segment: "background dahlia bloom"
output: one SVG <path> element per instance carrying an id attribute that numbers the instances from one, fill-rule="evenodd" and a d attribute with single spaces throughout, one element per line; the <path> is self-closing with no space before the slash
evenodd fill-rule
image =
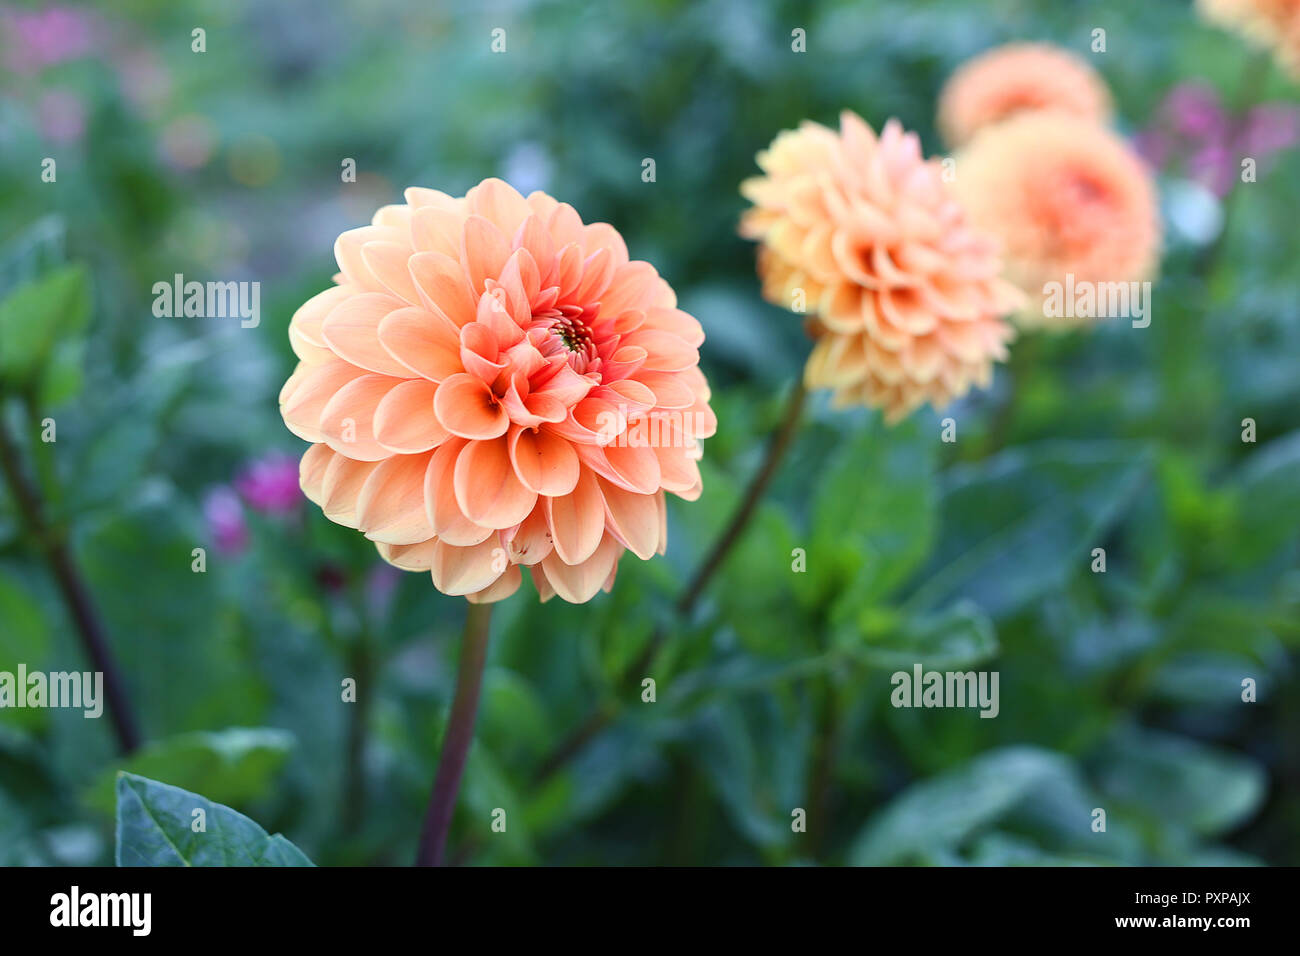
<path id="1" fill-rule="evenodd" d="M 939 99 L 937 125 L 946 142 L 953 147 L 963 145 L 979 130 L 1026 111 L 1053 109 L 1100 123 L 1108 122 L 1112 111 L 1111 97 L 1105 82 L 1085 60 L 1070 51 L 1046 44 L 1018 43 L 997 47 L 968 61 L 955 71 L 942 90 Z"/>
<path id="2" fill-rule="evenodd" d="M 1294 78 L 1300 79 L 1300 0 L 1198 0 L 1198 9 L 1207 20 L 1219 26 L 1236 31 L 1246 37 L 1249 42 L 1271 51 Z"/>
<path id="3" fill-rule="evenodd" d="M 890 119 L 879 138 L 859 116 L 845 110 L 839 133 L 811 121 L 781 135 L 756 158 L 765 175 L 744 181 L 740 191 L 755 204 L 741 219 L 740 234 L 759 241 L 758 266 L 765 297 L 778 305 L 797 308 L 801 292 L 809 312 L 808 328 L 816 342 L 804 372 L 807 387 L 833 389 L 835 405 L 863 404 L 884 409 L 888 420 L 897 421 L 927 400 L 939 409 L 974 385 L 988 385 L 994 360 L 1005 360 L 1013 330 L 1001 317 L 1020 303 L 1019 294 L 999 277 L 1002 266 L 995 239 L 968 226 L 963 210 L 944 182 L 939 160 L 924 161 L 918 138 Z"/>
<path id="4" fill-rule="evenodd" d="M 406 190 L 406 203 L 380 208 L 371 225 L 343 233 L 336 242 L 337 285 L 307 301 L 291 319 L 289 335 L 300 362 L 280 394 L 281 413 L 291 431 L 313 444 L 299 466 L 303 491 L 334 521 L 363 531 L 386 560 L 402 569 L 430 572 L 438 590 L 477 602 L 498 601 L 519 587 L 521 566 L 529 567 L 541 596 L 581 603 L 611 585 L 624 548 L 645 560 L 665 548 L 665 491 L 693 501 L 701 491 L 698 442 L 716 429 L 706 381 L 697 364 L 704 332 L 695 318 L 677 309 L 674 292 L 648 263 L 630 260 L 621 236 L 607 223 L 584 224 L 573 208 L 537 191 L 525 199 L 503 181 L 488 179 L 460 199 L 421 187 Z"/>
<path id="5" fill-rule="evenodd" d="M 1157 192 L 1150 170 L 1120 137 L 1094 123 L 1064 114 L 1045 112 L 1026 114 L 982 131 L 956 158 L 956 189 L 974 222 L 1002 238 L 1009 279 L 1027 294 L 1030 305 L 1017 316 L 1025 326 L 1073 324 L 1087 319 L 1044 317 L 1042 308 L 1044 283 L 1066 283 L 1067 273 L 1087 282 L 1125 282 L 1151 279 L 1158 265 L 1161 237 Z"/>

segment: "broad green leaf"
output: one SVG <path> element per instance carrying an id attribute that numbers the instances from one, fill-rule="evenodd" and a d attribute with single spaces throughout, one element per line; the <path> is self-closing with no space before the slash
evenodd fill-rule
<path id="1" fill-rule="evenodd" d="M 25 664 L 29 671 L 37 670 L 44 663 L 49 645 L 50 632 L 43 610 L 15 578 L 0 571 L 0 671 L 16 675 L 18 664 Z M 49 711 L 44 708 L 3 707 L 0 711 L 0 724 L 6 723 L 30 728 L 40 726 L 48 721 Z"/>
<path id="2" fill-rule="evenodd" d="M 165 781 L 175 785 L 210 794 L 212 799 L 220 803 L 241 804 L 261 796 L 282 768 L 294 744 L 294 737 L 283 730 L 234 728 L 216 732 L 194 732 L 148 743 L 133 756 L 103 773 L 86 795 L 89 804 L 108 813 L 112 812 L 115 781 L 118 771 Z"/>
<path id="3" fill-rule="evenodd" d="M 1091 552 L 1123 514 L 1149 473 L 1151 462 L 1143 447 L 1124 443 L 1052 442 L 1024 450 L 1014 449 L 977 465 L 954 467 L 948 475 L 942 502 L 942 530 L 938 547 L 923 584 L 907 600 L 914 609 L 940 607 L 962 597 L 974 600 L 995 618 L 1013 612 L 1061 584 L 1070 574 L 1088 573 Z"/>
<path id="4" fill-rule="evenodd" d="M 909 669 L 918 662 L 928 669 L 945 670 L 966 667 L 988 659 L 998 652 L 998 644 L 993 624 L 979 606 L 969 601 L 962 601 L 942 612 L 899 620 L 896 616 L 866 612 L 859 617 L 860 631 L 846 636 L 842 630 L 836 637 L 853 657 L 871 666 L 888 670 Z"/>
<path id="5" fill-rule="evenodd" d="M 132 774 L 120 773 L 117 778 L 116 852 L 115 862 L 119 866 L 312 866 L 311 862 L 296 846 L 279 834 L 270 835 L 255 822 L 231 809 L 192 792 Z M 195 832 L 201 819 L 204 829 Z"/>
<path id="6" fill-rule="evenodd" d="M 0 381 L 15 385 L 23 385 L 36 380 L 44 371 L 45 362 L 60 343 L 73 340 L 89 320 L 91 304 L 89 273 L 82 265 L 67 265 L 49 272 L 35 281 L 22 286 L 0 302 Z"/>
<path id="7" fill-rule="evenodd" d="M 1256 451 L 1237 472 L 1231 485 L 1240 492 L 1240 528 L 1232 540 L 1244 560 L 1258 560 L 1266 557 L 1285 543 L 1294 542 L 1296 535 L 1294 516 L 1300 514 L 1300 431 L 1270 443 Z"/>
<path id="8" fill-rule="evenodd" d="M 1070 775 L 1075 771 L 1067 759 L 1057 754 L 1031 747 L 1012 747 L 989 752 L 956 769 L 912 785 L 879 812 L 858 837 L 849 855 L 853 865 L 898 865 L 928 854 L 945 850 L 956 851 L 972 834 L 996 821 L 1032 793 L 1035 788 L 1057 777 Z"/>
<path id="9" fill-rule="evenodd" d="M 1254 760 L 1182 737 L 1134 728 L 1121 733 L 1098 761 L 1098 783 L 1113 798 L 1142 809 L 1159 824 L 1181 826 L 1200 836 L 1215 836 L 1235 828 L 1253 816 L 1264 797 L 1266 782 L 1264 771 Z"/>
<path id="10" fill-rule="evenodd" d="M 844 583 L 844 592 L 832 616 L 877 604 L 908 579 L 928 554 L 934 537 L 937 495 L 934 472 L 934 440 L 922 436 L 916 422 L 908 422 L 890 430 L 873 418 L 870 424 L 858 429 L 836 450 L 814 500 L 812 516 L 814 536 L 808 557 L 810 578 L 827 584 L 838 578 Z"/>

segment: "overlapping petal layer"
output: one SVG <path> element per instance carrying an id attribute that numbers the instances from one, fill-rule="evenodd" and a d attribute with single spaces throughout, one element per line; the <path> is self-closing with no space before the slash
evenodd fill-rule
<path id="1" fill-rule="evenodd" d="M 1150 279 L 1158 265 L 1161 237 L 1157 192 L 1150 171 L 1127 144 L 1108 129 L 1067 114 L 1046 111 L 1022 115 L 982 131 L 956 158 L 956 189 L 975 223 L 1001 238 L 1007 262 L 1007 277 L 1026 293 L 1028 305 L 1016 318 L 1025 326 L 1075 324 L 1079 319 L 1044 315 L 1044 286 L 1051 282 L 1066 285 L 1136 282 Z"/>
<path id="2" fill-rule="evenodd" d="M 759 241 L 758 266 L 765 296 L 772 302 L 808 315 L 808 331 L 817 340 L 805 370 L 806 385 L 833 389 L 837 405 L 862 404 L 883 408 L 893 422 L 927 401 L 939 409 L 974 385 L 988 385 L 994 360 L 1004 360 L 1013 328 L 1001 318 L 1021 302 L 1017 291 L 999 277 L 1001 264 L 995 239 L 967 225 L 964 211 L 948 189 L 939 161 L 923 159 L 918 139 L 891 119 L 878 137 L 860 117 L 845 111 L 839 133 L 811 121 L 781 134 L 757 159 L 765 175 L 744 181 L 741 192 L 755 205 L 742 216 L 740 234 Z"/>
<path id="3" fill-rule="evenodd" d="M 963 145 L 979 130 L 1026 111 L 1053 109 L 1103 124 L 1109 121 L 1112 110 L 1110 93 L 1104 81 L 1086 61 L 1070 51 L 1046 44 L 1032 43 L 1014 43 L 995 48 L 968 61 L 952 74 L 940 94 L 937 115 L 938 128 L 951 148 Z"/>
<path id="4" fill-rule="evenodd" d="M 300 363 L 280 393 L 281 414 L 291 431 L 312 444 L 301 461 L 302 490 L 333 520 L 366 533 L 387 561 L 404 569 L 429 572 L 439 591 L 493 602 L 514 593 L 527 566 L 542 597 L 581 602 L 610 587 L 625 548 L 645 559 L 665 549 L 665 492 L 692 500 L 700 494 L 699 443 L 717 428 L 697 350 L 705 337 L 698 321 L 677 308 L 674 292 L 649 263 L 631 260 L 619 234 L 606 223 L 584 224 L 573 208 L 537 191 L 526 198 L 502 181 L 488 179 L 459 199 L 423 187 L 407 189 L 404 203 L 380 208 L 370 225 L 344 233 L 336 242 L 337 284 L 306 302 L 292 318 L 288 335 Z"/>
<path id="5" fill-rule="evenodd" d="M 1293 78 L 1300 79 L 1300 0 L 1198 0 L 1198 8 L 1209 21 L 1240 33 L 1257 46 L 1270 50 L 1276 58 L 1290 73 Z"/>

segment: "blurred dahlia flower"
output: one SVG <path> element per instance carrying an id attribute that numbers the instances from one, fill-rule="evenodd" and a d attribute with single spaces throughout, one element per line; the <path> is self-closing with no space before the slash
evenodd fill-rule
<path id="1" fill-rule="evenodd" d="M 584 224 L 573 208 L 537 191 L 525 198 L 504 182 L 489 178 L 459 199 L 423 187 L 406 190 L 406 203 L 380 208 L 371 225 L 343 233 L 336 242 L 337 285 L 307 301 L 292 318 L 288 335 L 300 362 L 280 394 L 281 413 L 291 431 L 313 444 L 300 463 L 302 490 L 334 521 L 363 531 L 389 563 L 406 570 L 429 571 L 438 590 L 477 602 L 496 601 L 514 592 L 527 565 L 543 601 L 555 594 L 577 604 L 610 587 L 625 547 L 644 560 L 665 548 L 665 491 L 693 501 L 701 491 L 698 443 L 717 427 L 697 351 L 704 338 L 700 323 L 677 308 L 674 292 L 649 263 L 630 260 L 621 236 L 607 223 Z"/>
<path id="2" fill-rule="evenodd" d="M 955 187 L 975 223 L 1001 237 L 1008 268 L 1007 277 L 1029 296 L 1031 305 L 1016 316 L 1023 325 L 1068 325 L 1081 320 L 1071 318 L 1046 318 L 1043 311 L 1044 285 L 1049 282 L 1102 282 L 1129 282 L 1150 279 L 1157 268 L 1161 241 L 1157 193 L 1150 171 L 1124 141 L 1105 128 L 1070 115 L 1045 111 L 1023 115 L 980 132 L 956 158 Z"/>
<path id="3" fill-rule="evenodd" d="M 968 61 L 954 72 L 940 92 L 937 123 L 946 142 L 954 148 L 964 144 L 981 129 L 1026 111 L 1053 109 L 1101 123 L 1108 122 L 1112 109 L 1111 98 L 1107 86 L 1097 72 L 1083 59 L 1070 51 L 1046 44 L 1018 43 L 997 47 Z"/>
<path id="4" fill-rule="evenodd" d="M 797 311 L 803 300 L 810 313 L 807 326 L 816 343 L 804 371 L 807 387 L 833 389 L 835 406 L 863 404 L 884 409 L 887 419 L 894 423 L 928 400 L 939 409 L 974 385 L 988 385 L 994 360 L 1005 360 L 1013 329 L 1001 316 L 1021 304 L 1017 291 L 998 277 L 1002 267 L 994 238 L 971 227 L 943 179 L 939 160 L 924 161 L 917 137 L 890 119 L 879 138 L 858 115 L 844 111 L 839 133 L 812 121 L 780 134 L 756 159 L 766 175 L 745 180 L 740 190 L 755 205 L 742 216 L 740 234 L 759 241 L 758 268 L 766 299 Z"/>
<path id="5" fill-rule="evenodd" d="M 1270 50 L 1279 62 L 1296 78 L 1300 79 L 1300 0 L 1197 0 L 1198 8 L 1205 19 L 1218 26 L 1238 32 L 1255 45 Z"/>

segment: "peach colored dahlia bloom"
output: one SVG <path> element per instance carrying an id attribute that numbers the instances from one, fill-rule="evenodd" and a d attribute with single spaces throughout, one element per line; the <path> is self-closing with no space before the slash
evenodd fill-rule
<path id="1" fill-rule="evenodd" d="M 1046 317 L 1042 307 L 1046 282 L 1068 283 L 1067 277 L 1094 283 L 1150 280 L 1158 265 L 1161 237 L 1157 192 L 1150 171 L 1122 139 L 1103 127 L 1066 114 L 1042 112 L 1024 115 L 983 131 L 956 157 L 956 188 L 973 221 L 1001 238 L 1008 266 L 1007 277 L 1028 295 L 1028 306 L 1016 317 L 1024 326 L 1063 326 L 1087 320 Z"/>
<path id="2" fill-rule="evenodd" d="M 1099 74 L 1083 59 L 1070 51 L 1047 44 L 1017 43 L 997 47 L 968 61 L 956 70 L 945 85 L 939 97 L 937 124 L 946 142 L 952 147 L 963 145 L 979 130 L 1026 111 L 1053 109 L 1101 123 L 1109 122 L 1112 106 L 1109 90 Z"/>
<path id="3" fill-rule="evenodd" d="M 999 277 L 1001 264 L 995 239 L 968 226 L 963 210 L 944 183 L 939 160 L 923 160 L 918 138 L 890 119 L 879 138 L 859 116 L 845 110 L 839 133 L 812 121 L 782 133 L 756 158 L 765 175 L 744 181 L 741 192 L 755 205 L 742 216 L 740 234 L 759 241 L 758 268 L 766 299 L 797 311 L 802 300 L 809 311 L 808 330 L 817 342 L 805 367 L 805 383 L 811 388 L 830 388 L 837 406 L 861 404 L 882 408 L 892 423 L 927 401 L 939 409 L 974 385 L 988 385 L 994 360 L 1005 360 L 1013 329 L 1001 317 L 1021 303 L 1018 293 Z"/>
<path id="4" fill-rule="evenodd" d="M 698 366 L 701 325 L 676 307 L 675 294 L 649 263 L 630 260 L 621 236 L 607 223 L 584 224 L 573 208 L 537 191 L 525 199 L 503 181 L 488 179 L 459 199 L 423 187 L 406 190 L 406 203 L 380 208 L 371 225 L 343 233 L 336 242 L 337 285 L 313 297 L 293 315 L 288 334 L 300 362 L 280 394 L 281 413 L 290 430 L 313 444 L 300 463 L 302 489 L 333 521 L 362 530 L 388 562 L 407 570 L 430 572 L 439 591 L 490 602 L 513 594 L 527 565 L 543 601 L 555 594 L 576 604 L 611 586 L 625 547 L 644 560 L 665 548 L 665 491 L 692 501 L 701 493 L 697 443 L 716 429 L 706 381 Z"/>
<path id="5" fill-rule="evenodd" d="M 1207 20 L 1219 26 L 1236 31 L 1258 46 L 1271 51 L 1293 77 L 1300 78 L 1300 0 L 1198 0 L 1198 9 Z"/>

